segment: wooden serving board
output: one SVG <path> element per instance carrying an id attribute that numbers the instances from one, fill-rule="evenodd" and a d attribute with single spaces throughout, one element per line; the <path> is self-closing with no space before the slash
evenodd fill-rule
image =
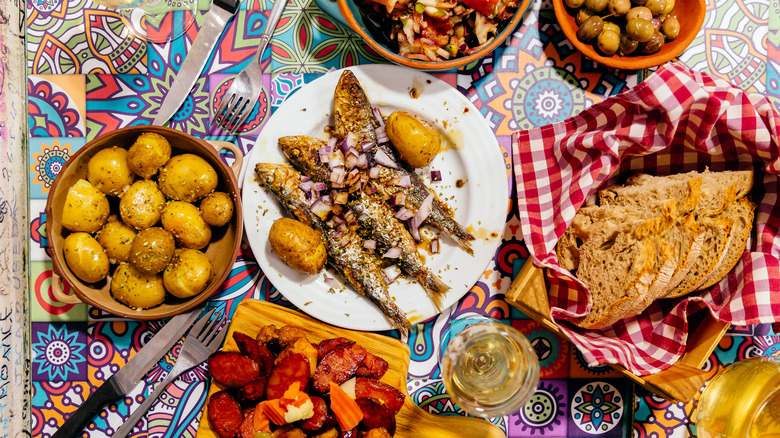
<path id="1" fill-rule="evenodd" d="M 505 438 L 504 433 L 496 426 L 482 419 L 472 417 L 454 416 L 441 416 L 428 413 L 417 406 L 408 395 L 407 381 L 410 353 L 407 345 L 395 339 L 374 333 L 354 331 L 331 326 L 289 309 L 260 300 L 244 300 L 237 307 L 229 327 L 229 331 L 223 347 L 223 351 L 239 351 L 232 337 L 233 331 L 238 331 L 254 336 L 263 325 L 273 324 L 279 327 L 286 325 L 293 325 L 305 332 L 309 341 L 315 343 L 331 338 L 344 337 L 355 341 L 374 354 L 383 358 L 389 363 L 389 370 L 381 380 L 401 390 L 406 396 L 404 405 L 396 416 L 397 426 L 395 438 L 457 438 L 464 437 L 495 438 Z M 206 402 L 197 433 L 198 437 L 218 438 L 209 425 Z M 208 392 L 209 396 L 223 388 L 213 381 Z"/>

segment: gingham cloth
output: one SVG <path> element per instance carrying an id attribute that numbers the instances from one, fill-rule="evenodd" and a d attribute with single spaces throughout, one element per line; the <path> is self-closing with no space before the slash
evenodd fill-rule
<path id="1" fill-rule="evenodd" d="M 549 268 L 550 282 L 559 286 L 557 293 L 551 292 L 552 318 L 582 352 L 588 364 L 618 363 L 637 375 L 645 375 L 663 370 L 677 361 L 684 350 L 687 338 L 688 312 L 701 308 L 700 301 L 720 320 L 741 325 L 780 321 L 780 204 L 777 197 L 780 192 L 780 118 L 764 95 L 748 93 L 720 79 L 691 70 L 679 64 L 667 64 L 636 87 L 593 106 L 576 116 L 558 123 L 517 133 L 513 137 L 514 168 L 522 233 L 535 264 Z M 586 287 L 556 262 L 555 245 L 582 204 L 599 189 L 624 181 L 629 176 L 641 172 L 653 175 L 665 175 L 706 169 L 716 171 L 754 168 L 755 172 L 754 189 L 749 196 L 757 205 L 753 232 L 741 260 L 722 281 L 705 292 L 674 300 L 658 300 L 641 314 L 600 330 L 584 330 L 564 320 L 588 314 L 591 306 L 590 294 Z"/>

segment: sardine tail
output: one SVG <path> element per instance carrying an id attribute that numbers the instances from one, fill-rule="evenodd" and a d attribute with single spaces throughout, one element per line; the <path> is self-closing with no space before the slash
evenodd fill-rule
<path id="1" fill-rule="evenodd" d="M 457 243 L 459 247 L 465 251 L 470 255 L 474 255 L 472 246 L 471 245 L 471 241 L 475 240 L 475 237 L 462 226 L 453 220 L 450 227 L 441 227 L 440 229 L 447 235 Z"/>
<path id="2" fill-rule="evenodd" d="M 411 329 L 411 324 L 404 312 L 393 303 L 388 301 L 389 302 L 383 303 L 377 302 L 386 317 L 391 323 L 395 327 L 404 335 L 408 335 Z"/>
<path id="3" fill-rule="evenodd" d="M 435 275 L 426 269 L 422 269 L 416 276 L 417 280 L 422 286 L 425 289 L 426 293 L 438 311 L 443 311 L 443 299 L 446 294 L 451 288 Z"/>

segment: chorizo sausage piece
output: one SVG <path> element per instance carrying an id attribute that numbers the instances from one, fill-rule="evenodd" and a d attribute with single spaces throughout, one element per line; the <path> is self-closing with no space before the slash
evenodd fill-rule
<path id="1" fill-rule="evenodd" d="M 208 418 L 213 430 L 221 438 L 233 438 L 239 435 L 244 416 L 242 410 L 238 402 L 227 392 L 223 390 L 215 393 L 209 398 L 208 407 Z"/>
<path id="2" fill-rule="evenodd" d="M 404 403 L 405 395 L 398 389 L 388 384 L 371 378 L 357 377 L 355 383 L 355 395 L 356 399 L 371 399 L 383 405 L 394 415 L 400 410 Z"/>
<path id="3" fill-rule="evenodd" d="M 305 392 L 310 379 L 310 374 L 308 361 L 300 354 L 296 353 L 288 356 L 281 361 L 273 370 L 269 378 L 266 388 L 266 398 L 270 400 L 273 399 L 281 398 L 290 385 L 296 381 L 300 382 L 300 390 Z"/>
<path id="4" fill-rule="evenodd" d="M 293 354 L 302 354 L 306 359 L 309 364 L 310 370 L 310 375 L 313 376 L 315 372 L 318 360 L 318 353 L 316 347 L 309 342 L 305 337 L 296 339 L 294 343 L 290 344 L 276 357 L 275 364 L 277 364 L 287 356 Z"/>
<path id="5" fill-rule="evenodd" d="M 327 339 L 322 341 L 316 346 L 318 353 L 318 359 L 321 360 L 328 353 L 341 345 L 354 343 L 355 342 L 343 337 L 339 337 L 337 338 Z"/>
<path id="6" fill-rule="evenodd" d="M 250 357 L 251 359 L 260 364 L 262 360 L 260 353 L 258 342 L 253 338 L 241 332 L 235 331 L 232 336 L 240 352 L 246 356 Z"/>
<path id="7" fill-rule="evenodd" d="M 280 350 L 278 342 L 278 330 L 274 324 L 270 324 L 265 326 L 261 327 L 256 337 L 257 342 L 264 345 L 277 354 Z"/>
<path id="8" fill-rule="evenodd" d="M 237 398 L 243 401 L 256 401 L 263 397 L 265 393 L 268 380 L 268 376 L 264 375 L 260 375 L 248 384 L 240 388 L 237 393 Z"/>
<path id="9" fill-rule="evenodd" d="M 261 374 L 270 375 L 274 367 L 276 356 L 265 344 L 258 344 L 258 348 L 261 358 L 261 362 L 259 362 L 261 369 Z"/>
<path id="10" fill-rule="evenodd" d="M 255 414 L 254 409 L 249 409 L 246 414 L 243 421 L 240 426 L 240 430 L 239 430 L 241 438 L 252 438 L 255 432 L 254 427 L 254 418 Z"/>
<path id="11" fill-rule="evenodd" d="M 312 417 L 304 421 L 300 425 L 301 428 L 307 431 L 316 431 L 322 429 L 328 418 L 329 408 L 327 403 L 321 397 L 315 396 L 310 396 L 313 406 L 313 411 L 314 413 Z"/>
<path id="12" fill-rule="evenodd" d="M 394 414 L 380 403 L 370 399 L 357 399 L 356 401 L 358 405 L 363 413 L 363 418 L 359 424 L 359 427 L 364 430 L 381 428 L 386 429 L 391 436 L 394 435 L 396 426 Z"/>
<path id="13" fill-rule="evenodd" d="M 246 385 L 259 376 L 260 370 L 258 363 L 246 356 L 238 352 L 228 352 L 220 351 L 211 355 L 208 360 L 209 370 L 213 378 L 218 382 L 226 386 L 233 387 L 241 387 Z"/>
<path id="14" fill-rule="evenodd" d="M 320 362 L 316 369 L 313 379 L 315 389 L 323 393 L 328 391 L 330 382 L 335 382 L 338 386 L 342 384 L 353 376 L 357 368 L 363 361 L 366 355 L 366 350 L 358 344 L 353 343 L 341 345 L 327 354 Z"/>
<path id="15" fill-rule="evenodd" d="M 365 359 L 356 371 L 356 375 L 376 379 L 380 379 L 387 371 L 390 365 L 384 359 L 368 352 Z"/>
<path id="16" fill-rule="evenodd" d="M 302 338 L 307 338 L 304 332 L 298 328 L 293 326 L 284 326 L 279 329 L 278 334 L 278 339 L 279 345 L 281 349 L 287 348 L 288 346 L 293 344 L 297 339 Z"/>

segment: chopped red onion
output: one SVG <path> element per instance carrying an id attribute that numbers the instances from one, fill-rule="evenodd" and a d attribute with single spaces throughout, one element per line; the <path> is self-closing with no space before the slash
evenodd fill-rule
<path id="1" fill-rule="evenodd" d="M 372 110 L 378 123 L 379 123 L 379 126 L 384 127 L 385 123 L 380 111 L 378 107 L 373 107 Z"/>
<path id="2" fill-rule="evenodd" d="M 410 219 L 410 218 L 414 217 L 414 213 L 403 206 L 395 215 L 396 218 L 402 221 L 405 221 Z"/>
<path id="3" fill-rule="evenodd" d="M 361 144 L 361 151 L 365 153 L 373 149 L 377 146 L 375 142 L 365 142 Z"/>
<path id="4" fill-rule="evenodd" d="M 438 182 L 442 181 L 442 178 L 441 171 L 437 170 L 431 170 L 430 174 L 432 183 L 433 182 Z"/>
<path id="5" fill-rule="evenodd" d="M 433 254 L 438 254 L 440 250 L 440 242 L 439 238 L 433 238 L 430 242 L 430 252 Z"/>
<path id="6" fill-rule="evenodd" d="M 298 188 L 305 192 L 307 192 L 311 190 L 314 184 L 314 182 L 310 180 L 305 181 L 301 180 L 303 181 L 298 185 Z"/>
<path id="7" fill-rule="evenodd" d="M 343 222 L 345 220 L 338 215 L 341 215 L 344 208 L 344 206 L 337 204 L 332 206 L 331 211 L 332 209 L 333 214 L 337 216 L 339 221 Z"/>
<path id="8" fill-rule="evenodd" d="M 376 248 L 376 241 L 374 240 L 365 240 L 363 246 L 365 248 L 371 250 L 375 250 Z"/>
<path id="9" fill-rule="evenodd" d="M 332 205 L 331 199 L 329 195 L 324 195 L 319 199 L 323 202 L 330 206 Z"/>
<path id="10" fill-rule="evenodd" d="M 359 168 L 362 169 L 366 169 L 368 164 L 367 156 L 363 153 L 362 153 L 357 156 L 357 157 L 355 165 Z"/>
<path id="11" fill-rule="evenodd" d="M 374 156 L 375 162 L 385 167 L 397 169 L 399 168 L 397 163 L 389 156 L 387 154 L 384 150 L 378 148 Z"/>
<path id="12" fill-rule="evenodd" d="M 334 288 L 338 287 L 338 283 L 336 279 L 331 277 L 326 277 L 325 276 L 324 281 L 328 287 L 333 288 Z"/>
<path id="13" fill-rule="evenodd" d="M 338 204 L 346 204 L 348 201 L 348 196 L 349 196 L 348 192 L 342 192 L 337 192 L 335 196 L 333 198 L 335 203 Z"/>
<path id="14" fill-rule="evenodd" d="M 345 155 L 350 148 L 355 148 L 357 145 L 357 138 L 353 133 L 349 132 L 348 132 L 340 146 L 341 150 Z"/>
<path id="15" fill-rule="evenodd" d="M 381 168 L 377 166 L 375 166 L 369 169 L 369 177 L 374 179 L 379 177 L 381 170 Z"/>
<path id="16" fill-rule="evenodd" d="M 336 146 L 338 142 L 338 138 L 334 136 L 335 137 L 330 137 L 328 142 L 327 146 L 329 149 L 328 151 L 329 153 L 333 151 Z"/>
<path id="17" fill-rule="evenodd" d="M 321 199 L 317 199 L 319 200 L 315 200 L 311 207 L 312 212 L 314 213 L 323 220 L 327 220 L 326 219 L 331 210 L 330 206 Z"/>
<path id="18" fill-rule="evenodd" d="M 320 162 L 321 163 L 328 163 L 330 160 L 330 154 L 321 151 L 326 148 L 320 148 L 320 152 L 318 154 Z"/>
<path id="19" fill-rule="evenodd" d="M 393 184 L 400 187 L 412 187 L 411 177 L 407 174 L 393 179 Z"/>
<path id="20" fill-rule="evenodd" d="M 391 247 L 383 256 L 383 257 L 388 258 L 398 258 L 402 253 L 402 249 L 399 247 Z"/>
<path id="21" fill-rule="evenodd" d="M 391 206 L 395 206 L 404 205 L 405 203 L 406 198 L 406 194 L 400 191 L 390 196 L 389 201 L 389 202 Z"/>
<path id="22" fill-rule="evenodd" d="M 413 238 L 418 243 L 422 241 L 419 231 L 420 230 L 416 227 L 412 227 L 410 224 L 409 230 L 410 234 Z"/>
<path id="23" fill-rule="evenodd" d="M 345 171 L 343 167 L 339 166 L 331 170 L 330 177 L 331 182 L 334 187 L 341 186 L 343 187 L 344 179 L 345 175 Z"/>
<path id="24" fill-rule="evenodd" d="M 391 265 L 382 270 L 386 281 L 390 284 L 397 279 L 400 274 L 400 268 L 396 265 Z"/>
<path id="25" fill-rule="evenodd" d="M 341 151 L 336 151 L 331 155 L 329 163 L 329 167 L 332 169 L 336 167 L 343 166 L 344 164 L 344 157 Z"/>
<path id="26" fill-rule="evenodd" d="M 410 221 L 410 228 L 418 228 L 425 220 L 430 214 L 432 210 L 433 193 L 429 193 L 423 201 L 414 216 Z"/>
<path id="27" fill-rule="evenodd" d="M 351 154 L 347 154 L 345 160 L 345 165 L 347 169 L 353 169 L 357 164 L 357 156 Z"/>
<path id="28" fill-rule="evenodd" d="M 328 189 L 328 188 L 327 184 L 320 182 L 313 184 L 313 189 L 318 191 L 320 192 Z"/>
<path id="29" fill-rule="evenodd" d="M 387 136 L 386 131 L 384 125 L 379 127 L 375 129 L 375 134 L 377 139 L 377 143 L 381 144 L 382 143 L 386 143 L 390 140 Z"/>

